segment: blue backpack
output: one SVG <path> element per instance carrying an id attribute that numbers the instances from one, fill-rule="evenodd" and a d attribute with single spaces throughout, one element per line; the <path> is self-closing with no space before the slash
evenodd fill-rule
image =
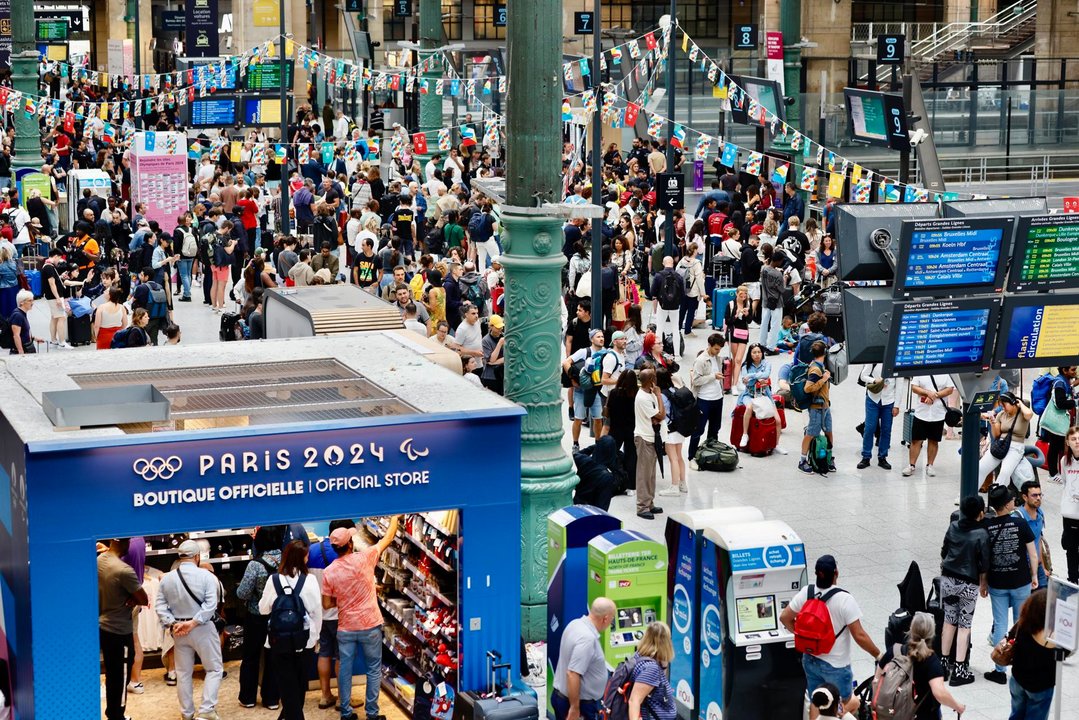
<path id="1" fill-rule="evenodd" d="M 146 284 L 149 291 L 147 299 L 147 311 L 150 319 L 167 317 L 168 308 L 167 301 L 167 296 L 163 287 L 155 282 L 151 281 Z"/>
<path id="2" fill-rule="evenodd" d="M 268 640 L 271 651 L 278 654 L 302 652 L 306 648 L 309 632 L 306 626 L 306 610 L 300 595 L 307 575 L 303 573 L 298 574 L 295 587 L 287 588 L 283 587 L 280 574 L 276 573 L 270 576 L 277 594 L 270 611 L 267 629 Z"/>
<path id="3" fill-rule="evenodd" d="M 1031 400 L 1031 408 L 1035 414 L 1040 416 L 1045 410 L 1051 400 L 1054 388 L 1060 377 L 1050 372 L 1046 372 L 1035 379 L 1032 385 Z"/>
<path id="4" fill-rule="evenodd" d="M 788 380 L 790 388 L 790 394 L 794 404 L 795 409 L 802 410 L 808 410 L 813 397 L 805 390 L 809 366 L 807 363 L 797 361 L 792 364 Z"/>

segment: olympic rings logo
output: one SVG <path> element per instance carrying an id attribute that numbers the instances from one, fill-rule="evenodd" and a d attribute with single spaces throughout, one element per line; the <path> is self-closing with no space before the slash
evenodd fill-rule
<path id="1" fill-rule="evenodd" d="M 180 457 L 174 455 L 167 458 L 154 457 L 150 459 L 142 458 L 135 460 L 132 466 L 134 472 L 147 481 L 171 479 L 182 467 L 183 463 Z"/>

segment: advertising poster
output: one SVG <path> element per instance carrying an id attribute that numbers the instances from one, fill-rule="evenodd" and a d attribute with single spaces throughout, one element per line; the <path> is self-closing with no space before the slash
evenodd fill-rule
<path id="1" fill-rule="evenodd" d="M 25 204 L 30 195 L 31 190 L 37 189 L 41 192 L 42 196 L 46 198 L 50 197 L 52 187 L 50 176 L 40 172 L 33 172 L 23 176 L 20 180 L 19 185 L 20 201 Z"/>
<path id="2" fill-rule="evenodd" d="M 783 36 L 781 32 L 766 32 L 766 74 L 767 78 L 778 83 L 781 91 L 784 91 L 784 74 L 783 61 L 784 57 L 783 44 Z"/>
<path id="3" fill-rule="evenodd" d="M 146 219 L 156 220 L 164 231 L 172 233 L 177 224 L 177 217 L 189 209 L 186 137 L 180 133 L 136 132 L 132 162 L 132 202 L 145 202 L 147 206 Z"/>
<path id="4" fill-rule="evenodd" d="M 713 542 L 705 541 L 700 563 L 701 583 L 700 594 L 701 614 L 699 668 L 700 679 L 699 720 L 720 720 L 722 713 L 723 674 L 722 657 L 725 634 L 723 608 L 720 597 L 720 583 L 719 550 Z"/>
<path id="5" fill-rule="evenodd" d="M 6 68 L 10 66 L 10 59 L 12 48 L 11 2 L 11 0 L 0 0 L 0 67 Z"/>
<path id="6" fill-rule="evenodd" d="M 186 4 L 186 47 L 188 56 L 195 57 L 215 57 L 219 55 L 218 17 L 218 0 L 189 0 Z"/>
<path id="7" fill-rule="evenodd" d="M 673 588 L 670 602 L 672 643 L 675 649 L 675 656 L 670 665 L 670 679 L 675 691 L 675 697 L 679 716 L 688 718 L 697 703 L 693 693 L 698 679 L 697 652 L 697 631 L 694 620 L 697 614 L 696 598 L 697 579 L 696 536 L 692 529 L 684 525 L 678 525 L 673 572 Z"/>
<path id="8" fill-rule="evenodd" d="M 26 538 L 27 522 L 25 471 L 25 458 L 23 447 L 6 419 L 0 416 L 0 718 L 32 718 L 30 644 L 28 587 L 29 583 L 28 548 L 26 541 L 16 542 L 16 538 Z"/>

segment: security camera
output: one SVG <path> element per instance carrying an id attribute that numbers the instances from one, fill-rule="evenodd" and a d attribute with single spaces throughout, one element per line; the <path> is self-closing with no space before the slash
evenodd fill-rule
<path id="1" fill-rule="evenodd" d="M 912 148 L 916 147 L 926 140 L 929 136 L 925 130 L 919 128 L 909 132 L 909 141 Z"/>

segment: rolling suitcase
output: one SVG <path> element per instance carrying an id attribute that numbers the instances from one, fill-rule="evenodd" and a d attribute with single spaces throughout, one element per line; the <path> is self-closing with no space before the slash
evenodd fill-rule
<path id="1" fill-rule="evenodd" d="M 68 339 L 68 343 L 74 346 L 83 346 L 92 344 L 92 328 L 91 315 L 86 315 L 79 317 L 70 314 L 67 319 Z"/>
<path id="2" fill-rule="evenodd" d="M 779 419 L 781 429 L 786 429 L 787 423 L 785 418 L 784 401 L 783 397 L 777 394 L 772 396 L 776 406 L 778 419 Z"/>
<path id="3" fill-rule="evenodd" d="M 733 374 L 734 364 L 732 358 L 728 357 L 724 357 L 722 361 L 722 372 L 723 376 L 722 385 L 725 394 L 730 394 L 733 383 Z"/>
<path id="4" fill-rule="evenodd" d="M 509 681 L 510 662 L 502 663 L 500 653 L 490 649 L 487 653 L 489 683 L 488 692 L 480 693 L 470 691 L 459 694 L 454 714 L 455 720 L 538 720 L 538 702 L 535 692 L 529 688 L 523 688 Z M 505 671 L 507 675 L 507 683 L 500 685 L 497 680 L 499 671 Z"/>
<path id="5" fill-rule="evenodd" d="M 42 289 L 41 271 L 34 269 L 25 269 L 24 273 L 34 297 L 37 298 L 41 298 L 43 294 Z"/>
<path id="6" fill-rule="evenodd" d="M 221 341 L 236 341 L 244 339 L 243 327 L 239 313 L 234 313 L 224 312 L 221 316 L 219 335 Z"/>
<path id="7" fill-rule="evenodd" d="M 712 327 L 717 330 L 723 326 L 725 316 L 728 305 L 730 301 L 734 300 L 736 292 L 736 288 L 723 288 L 717 286 L 712 293 Z"/>
<path id="8" fill-rule="evenodd" d="M 776 432 L 776 418 L 770 418 L 763 420 L 758 419 L 755 415 L 751 418 L 749 426 L 749 442 L 747 446 L 743 447 L 739 445 L 743 431 L 743 416 L 745 412 L 753 412 L 751 407 L 739 404 L 735 411 L 731 425 L 731 442 L 739 451 L 743 451 L 757 457 L 762 457 L 771 453 L 775 448 L 777 443 Z"/>

